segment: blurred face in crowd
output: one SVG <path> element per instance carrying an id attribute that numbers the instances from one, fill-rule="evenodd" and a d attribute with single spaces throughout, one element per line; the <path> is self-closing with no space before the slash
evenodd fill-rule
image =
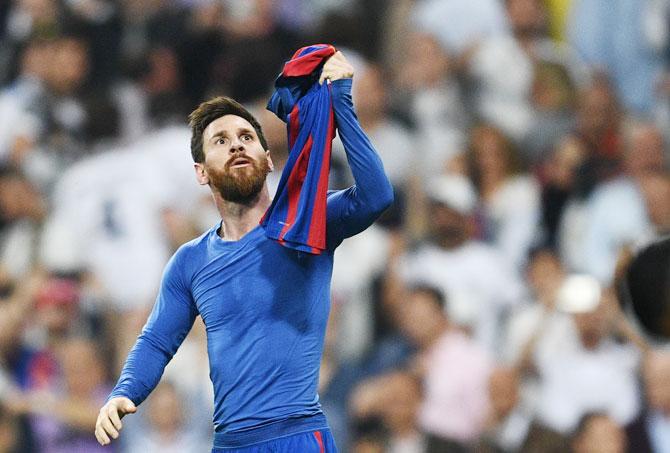
<path id="1" fill-rule="evenodd" d="M 443 310 L 432 294 L 422 291 L 413 291 L 409 296 L 401 311 L 400 328 L 410 340 L 421 348 L 424 348 L 430 345 L 434 339 L 440 335 L 446 326 L 446 319 Z"/>
<path id="2" fill-rule="evenodd" d="M 584 161 L 586 154 L 583 143 L 575 137 L 569 137 L 562 140 L 558 147 L 553 154 L 548 167 L 548 175 L 553 185 L 562 189 L 569 190 L 572 188 L 575 182 L 577 171 Z"/>
<path id="3" fill-rule="evenodd" d="M 32 19 L 37 26 L 41 26 L 45 24 L 57 21 L 58 17 L 57 12 L 58 14 L 57 4 L 56 0 L 19 0 L 19 9 L 27 13 Z"/>
<path id="4" fill-rule="evenodd" d="M 219 192 L 224 200 L 240 203 L 248 203 L 256 197 L 264 186 L 267 174 L 272 170 L 272 162 L 268 151 L 264 150 L 252 125 L 245 119 L 235 115 L 226 115 L 211 122 L 205 129 L 203 133 L 203 148 L 205 156 L 204 168 L 210 184 Z"/>
<path id="5" fill-rule="evenodd" d="M 639 176 L 646 173 L 663 171 L 665 167 L 664 146 L 664 140 L 660 131 L 654 125 L 638 125 L 631 127 L 628 139 L 628 147 L 626 155 L 626 167 L 628 172 L 633 176 Z"/>
<path id="6" fill-rule="evenodd" d="M 182 417 L 183 411 L 175 387 L 171 384 L 165 382 L 158 385 L 152 394 L 148 402 L 148 411 L 147 416 L 154 430 L 164 434 L 176 433 L 180 429 L 183 420 Z"/>
<path id="7" fill-rule="evenodd" d="M 418 32 L 413 34 L 408 43 L 407 49 L 412 49 L 405 54 L 406 61 L 404 65 L 404 73 L 401 73 L 402 83 L 410 89 L 428 88 L 437 86 L 447 77 L 449 70 L 450 62 L 447 54 L 434 36 L 427 33 L 422 33 Z"/>
<path id="8" fill-rule="evenodd" d="M 662 411 L 666 416 L 670 416 L 670 352 L 664 351 L 651 351 L 645 359 L 643 370 L 643 378 L 647 400 L 652 409 Z"/>
<path id="9" fill-rule="evenodd" d="M 534 256 L 529 264 L 528 271 L 528 280 L 531 288 L 541 303 L 551 303 L 558 288 L 562 282 L 564 277 L 564 270 L 558 257 L 549 250 L 541 250 Z"/>
<path id="10" fill-rule="evenodd" d="M 670 233 L 670 175 L 666 173 L 651 173 L 642 177 L 640 181 L 640 187 L 644 197 L 648 215 L 658 234 L 663 235 Z"/>
<path id="11" fill-rule="evenodd" d="M 601 342 L 610 332 L 610 324 L 608 314 L 608 304 L 612 303 L 611 298 L 615 297 L 611 290 L 607 290 L 603 292 L 602 298 L 597 308 L 590 312 L 573 314 L 573 318 L 583 347 L 590 350 L 597 348 Z"/>
<path id="12" fill-rule="evenodd" d="M 612 420 L 608 417 L 603 415 L 597 415 L 589 418 L 586 422 L 583 430 L 577 436 L 573 442 L 573 449 L 574 453 L 625 453 L 627 442 L 625 431 Z"/>
<path id="13" fill-rule="evenodd" d="M 378 438 L 374 437 L 364 437 L 354 441 L 352 448 L 352 453 L 384 453 L 386 449 L 383 439 Z"/>
<path id="14" fill-rule="evenodd" d="M 575 95 L 574 86 L 569 73 L 565 67 L 559 64 L 543 62 L 538 64 L 535 70 L 532 88 L 531 89 L 531 100 L 534 107 L 539 111 L 552 112 L 563 111 L 573 107 Z"/>
<path id="15" fill-rule="evenodd" d="M 158 47 L 150 51 L 148 57 L 148 71 L 143 80 L 143 87 L 148 94 L 156 96 L 165 93 L 174 93 L 179 90 L 181 83 L 181 71 L 178 57 L 175 50 L 168 47 Z"/>
<path id="16" fill-rule="evenodd" d="M 105 382 L 105 376 L 104 367 L 101 361 L 101 357 L 95 345 L 92 341 L 81 338 L 69 340 L 60 347 L 58 353 L 59 360 L 64 377 L 65 383 L 70 395 L 85 398 L 90 397 L 96 390 L 100 390 Z"/>
<path id="17" fill-rule="evenodd" d="M 36 294 L 36 312 L 38 323 L 45 328 L 52 338 L 62 338 L 68 334 L 78 315 L 78 288 L 75 283 L 67 280 L 47 280 Z"/>
<path id="18" fill-rule="evenodd" d="M 382 72 L 377 66 L 369 65 L 362 73 L 357 75 L 353 85 L 353 98 L 355 105 L 357 114 L 362 121 L 382 116 L 386 108 L 386 93 L 384 88 Z"/>
<path id="19" fill-rule="evenodd" d="M 470 218 L 444 204 L 435 201 L 431 201 L 430 206 L 430 230 L 433 240 L 441 247 L 448 249 L 459 247 L 469 239 Z"/>
<path id="20" fill-rule="evenodd" d="M 546 12 L 542 3 L 538 0 L 507 0 L 507 12 L 510 22 L 515 33 L 527 36 L 533 36 L 541 34 L 546 28 Z"/>
<path id="21" fill-rule="evenodd" d="M 487 126 L 483 126 L 473 129 L 471 137 L 471 148 L 473 155 L 473 163 L 475 167 L 475 171 L 481 178 L 500 178 L 508 175 L 513 172 L 514 168 L 513 156 L 511 146 L 506 137 L 500 131 L 495 128 Z"/>
<path id="22" fill-rule="evenodd" d="M 579 95 L 578 121 L 578 129 L 589 138 L 597 138 L 609 130 L 616 128 L 618 119 L 618 109 L 616 100 L 613 92 L 609 84 L 604 81 L 597 81 Z"/>
<path id="23" fill-rule="evenodd" d="M 50 67 L 50 58 L 52 54 L 52 43 L 47 41 L 34 40 L 28 44 L 21 57 L 21 72 L 24 74 L 34 76 L 41 80 L 45 80 L 47 78 Z"/>
<path id="24" fill-rule="evenodd" d="M 17 174 L 7 174 L 0 177 L 0 219 L 7 221 L 13 221 L 26 218 L 35 220 L 39 220 L 45 214 L 46 208 L 44 200 L 31 184 L 22 176 Z"/>
<path id="25" fill-rule="evenodd" d="M 72 94 L 84 84 L 89 70 L 88 48 L 83 40 L 72 37 L 68 37 L 57 40 L 53 46 L 53 53 L 51 57 L 51 69 L 49 72 L 47 82 L 50 88 L 59 94 L 65 95 Z"/>

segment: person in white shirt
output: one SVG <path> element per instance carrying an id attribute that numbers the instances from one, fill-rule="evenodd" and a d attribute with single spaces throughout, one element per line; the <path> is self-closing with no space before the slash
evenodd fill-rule
<path id="1" fill-rule="evenodd" d="M 519 276 L 508 264 L 503 255 L 491 246 L 472 239 L 473 221 L 477 199 L 473 186 L 467 178 L 457 175 L 445 175 L 430 180 L 427 190 L 430 212 L 430 238 L 400 259 L 399 274 L 406 284 L 427 283 L 440 288 L 448 299 L 447 314 L 454 323 L 472 328 L 474 339 L 490 351 L 495 352 L 500 348 L 501 320 L 510 309 L 523 300 L 525 290 Z"/>

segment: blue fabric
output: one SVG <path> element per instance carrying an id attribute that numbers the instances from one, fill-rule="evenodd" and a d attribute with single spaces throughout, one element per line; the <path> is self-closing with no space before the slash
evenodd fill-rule
<path id="1" fill-rule="evenodd" d="M 330 84 L 319 85 L 318 79 L 322 65 L 336 50 L 330 45 L 315 45 L 299 49 L 285 65 L 282 73 L 276 82 L 274 92 L 266 107 L 287 124 L 289 156 L 273 201 L 261 222 L 268 236 L 291 248 L 317 254 L 326 249 L 326 206 L 331 150 L 335 131 Z"/>
<path id="2" fill-rule="evenodd" d="M 337 453 L 336 445 L 329 429 L 324 429 L 317 432 L 313 431 L 305 432 L 275 439 L 241 448 L 213 448 L 211 453 Z"/>
<path id="3" fill-rule="evenodd" d="M 270 424 L 284 423 L 321 413 L 317 389 L 318 374 L 330 304 L 330 286 L 334 250 L 343 240 L 367 228 L 392 201 L 393 193 L 380 160 L 356 120 L 351 101 L 351 80 L 340 80 L 332 83 L 333 103 L 339 130 L 356 184 L 348 189 L 329 193 L 327 203 L 327 225 L 328 247 L 324 253 L 316 255 L 290 249 L 267 237 L 260 225 L 237 241 L 225 241 L 217 235 L 218 225 L 196 239 L 182 246 L 167 264 L 154 308 L 127 360 L 118 382 L 110 396 L 126 396 L 139 405 L 156 386 L 167 364 L 191 328 L 196 316 L 200 315 L 206 325 L 210 371 L 215 397 L 214 422 L 216 433 L 227 433 L 231 444 L 235 444 L 235 433 L 244 438 L 250 430 L 262 430 Z"/>

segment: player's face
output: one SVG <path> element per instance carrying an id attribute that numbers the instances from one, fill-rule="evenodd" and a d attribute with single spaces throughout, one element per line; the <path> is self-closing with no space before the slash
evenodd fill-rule
<path id="1" fill-rule="evenodd" d="M 226 115 L 208 124 L 203 134 L 203 149 L 205 156 L 205 163 L 195 165 L 199 181 L 203 184 L 208 184 L 217 190 L 225 200 L 236 202 L 249 202 L 262 190 L 267 175 L 273 168 L 268 151 L 264 150 L 253 127 L 247 120 L 235 115 Z"/>

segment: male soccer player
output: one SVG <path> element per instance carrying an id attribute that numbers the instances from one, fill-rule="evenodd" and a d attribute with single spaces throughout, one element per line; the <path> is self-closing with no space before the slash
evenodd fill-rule
<path id="1" fill-rule="evenodd" d="M 196 316 L 200 315 L 206 325 L 211 378 L 215 396 L 214 424 L 215 428 L 214 452 L 335 452 L 336 448 L 318 401 L 317 388 L 318 374 L 329 307 L 329 293 L 334 251 L 341 241 L 367 228 L 392 202 L 393 194 L 381 162 L 356 119 L 350 97 L 353 68 L 341 53 L 337 52 L 323 64 L 320 82 L 329 81 L 336 123 L 356 185 L 345 190 L 328 193 L 326 208 L 326 250 L 318 255 L 289 248 L 266 236 L 259 222 L 271 203 L 265 180 L 273 165 L 260 125 L 248 111 L 231 99 L 219 98 L 203 103 L 190 116 L 193 135 L 191 145 L 197 181 L 210 187 L 222 221 L 200 237 L 182 246 L 167 264 L 155 306 L 125 365 L 118 383 L 100 412 L 96 425 L 95 435 L 103 446 L 118 437 L 124 415 L 135 411 L 156 385 L 165 367 L 189 331 Z"/>

